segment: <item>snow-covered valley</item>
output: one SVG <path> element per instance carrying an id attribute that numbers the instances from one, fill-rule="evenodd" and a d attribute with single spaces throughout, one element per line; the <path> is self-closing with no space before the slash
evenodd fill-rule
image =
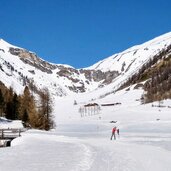
<path id="1" fill-rule="evenodd" d="M 53 102 L 53 118 L 56 124 L 56 128 L 50 131 L 43 131 L 31 129 L 22 133 L 20 137 L 14 139 L 11 143 L 11 147 L 4 148 L 0 148 L 0 171 L 87 171 L 164 171 L 171 171 L 171 100 L 158 101 L 153 103 L 143 104 L 142 96 L 145 92 L 143 86 L 146 80 L 140 81 L 140 87 L 137 87 L 138 84 L 131 84 L 121 90 L 115 91 L 141 69 L 141 67 L 161 53 L 165 54 L 165 60 L 171 54 L 171 32 L 140 45 L 135 46 L 101 61 L 88 68 L 80 69 L 75 69 L 71 66 L 48 63 L 40 58 L 34 53 L 12 45 L 0 39 L 0 81 L 8 88 L 12 87 L 17 94 L 22 94 L 25 86 L 29 87 L 35 96 L 37 91 L 45 87 L 49 89 Z M 9 121 L 0 118 L 0 128 L 22 128 L 21 121 L 7 122 Z M 115 126 L 120 129 L 120 136 L 116 135 L 116 140 L 110 140 L 112 128 Z M 160 58 L 155 64 L 160 62 Z M 39 98 L 35 99 L 39 102 Z"/>
<path id="2" fill-rule="evenodd" d="M 119 102 L 122 104 L 114 106 L 101 106 L 101 109 L 99 113 L 94 115 L 88 114 L 84 117 L 80 115 L 79 108 L 83 103 L 85 98 L 80 95 L 76 97 L 66 97 L 65 99 L 56 101 L 56 122 L 57 126 L 56 129 L 48 132 L 35 130 L 30 130 L 23 133 L 21 137 L 17 138 L 12 141 L 12 146 L 7 148 L 1 148 L 0 166 L 0 170 L 5 171 L 26 171 L 30 170 L 37 171 L 41 170 L 44 171 L 82 171 L 86 170 L 95 171 L 102 171 L 106 170 L 111 171 L 132 171 L 136 170 L 145 171 L 149 170 L 160 171 L 167 171 L 171 170 L 171 118 L 169 105 L 171 101 L 169 100 L 165 101 L 162 105 L 166 107 L 152 107 L 152 104 L 142 105 L 140 101 L 136 100 L 141 97 L 142 90 L 134 90 L 131 86 L 130 91 L 124 90 L 117 92 L 97 101 L 100 104 L 104 103 Z M 120 130 L 120 137 L 116 136 L 116 140 L 110 140 L 112 126 L 117 126 Z M 73 105 L 73 99 L 77 99 L 77 105 Z M 153 103 L 154 106 L 159 104 L 157 103 Z"/>

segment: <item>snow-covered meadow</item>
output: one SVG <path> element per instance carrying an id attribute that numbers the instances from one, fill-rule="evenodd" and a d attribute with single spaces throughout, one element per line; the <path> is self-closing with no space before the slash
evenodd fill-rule
<path id="1" fill-rule="evenodd" d="M 98 114 L 81 117 L 78 109 L 83 105 L 91 102 L 91 94 L 80 95 L 56 99 L 55 110 L 56 129 L 52 130 L 48 132 L 35 130 L 30 130 L 23 133 L 21 137 L 14 139 L 11 147 L 0 149 L 0 170 L 3 171 L 41 171 L 83 171 L 87 170 L 94 171 L 113 171 L 167 171 L 171 171 L 171 108 L 167 107 L 171 104 L 171 101 L 167 100 L 162 104 L 164 107 L 152 107 L 152 104 L 141 105 L 140 98 L 143 90 L 134 90 L 132 86 L 129 92 L 124 90 L 95 101 L 96 103 L 100 104 L 120 102 L 120 105 L 110 106 L 101 106 L 101 110 Z M 120 130 L 120 137 L 116 136 L 116 140 L 110 140 L 112 126 L 117 126 Z M 73 105 L 75 99 L 77 101 L 77 105 Z M 153 103 L 154 106 L 158 106 L 158 103 Z M 117 123 L 110 122 L 112 121 Z"/>

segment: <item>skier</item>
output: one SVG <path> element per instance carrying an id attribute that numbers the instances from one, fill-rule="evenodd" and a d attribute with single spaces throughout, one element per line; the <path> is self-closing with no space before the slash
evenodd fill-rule
<path id="1" fill-rule="evenodd" d="M 112 129 L 111 141 L 114 136 L 114 139 L 116 139 L 116 137 L 115 133 L 117 130 L 116 126 L 115 128 L 114 126 Z"/>

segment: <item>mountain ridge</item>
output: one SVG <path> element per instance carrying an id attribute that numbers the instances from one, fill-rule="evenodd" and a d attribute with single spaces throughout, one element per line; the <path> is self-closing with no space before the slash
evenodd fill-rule
<path id="1" fill-rule="evenodd" d="M 30 84 L 30 83 L 35 85 L 39 89 L 44 87 L 44 86 L 49 88 L 51 93 L 56 96 L 64 96 L 71 95 L 75 93 L 82 93 L 100 90 L 100 93 L 103 88 L 105 93 L 113 92 L 116 90 L 134 74 L 139 71 L 144 64 L 154 57 L 164 49 L 166 49 L 171 43 L 171 32 L 169 32 L 142 44 L 134 46 L 122 52 L 113 55 L 89 67 L 80 69 L 76 69 L 68 65 L 56 64 L 50 63 L 38 57 L 36 53 L 32 52 L 20 47 L 14 46 L 6 42 L 2 38 L 0 41 L 0 67 L 1 77 L 0 81 L 2 81 L 7 87 L 14 86 L 14 90 L 19 92 L 25 88 L 23 87 Z"/>

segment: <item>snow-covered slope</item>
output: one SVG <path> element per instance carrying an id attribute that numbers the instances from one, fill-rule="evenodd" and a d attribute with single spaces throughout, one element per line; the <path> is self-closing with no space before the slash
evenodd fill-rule
<path id="1" fill-rule="evenodd" d="M 48 87 L 51 93 L 56 96 L 64 96 L 73 93 L 75 87 L 75 91 L 84 84 L 85 78 L 84 74 L 79 74 L 79 72 L 72 67 L 68 65 L 60 65 L 49 63 L 40 58 L 34 53 L 21 48 L 16 47 L 8 43 L 1 39 L 0 42 L 0 80 L 8 87 L 12 87 L 17 93 L 21 93 L 26 85 L 32 84 L 38 89 L 45 88 L 43 87 Z M 73 87 L 73 92 L 72 90 Z"/>
<path id="2" fill-rule="evenodd" d="M 90 92 L 98 90 L 98 94 L 102 96 L 107 93 L 114 91 L 124 82 L 132 75 L 137 72 L 142 66 L 144 64 L 154 57 L 157 54 L 168 47 L 171 43 L 171 32 L 154 39 L 141 45 L 138 45 L 128 49 L 120 53 L 112 55 L 112 56 L 101 61 L 88 68 L 76 69 L 70 66 L 66 65 L 53 64 L 46 61 L 40 58 L 34 53 L 26 50 L 22 48 L 17 47 L 10 44 L 1 39 L 0 42 L 0 79 L 7 87 L 12 86 L 16 92 L 20 93 L 23 89 L 25 85 L 33 84 L 39 89 L 44 87 L 48 87 L 51 93 L 55 96 L 62 96 L 71 95 L 77 93 Z M 102 94 L 99 92 L 104 92 Z"/>
<path id="3" fill-rule="evenodd" d="M 104 81 L 108 73 L 103 73 L 100 71 L 86 70 L 82 69 L 78 70 L 68 65 L 54 64 L 47 62 L 40 58 L 34 53 L 18 47 L 11 45 L 3 40 L 1 38 L 0 43 L 0 80 L 8 87 L 12 87 L 17 93 L 21 93 L 26 85 L 31 87 L 35 87 L 35 89 L 41 89 L 47 87 L 54 96 L 62 96 L 71 95 L 75 93 L 91 91 L 95 89 L 100 85 L 102 81 Z M 115 77 L 115 73 L 114 75 L 113 77 Z"/>
<path id="4" fill-rule="evenodd" d="M 113 79 L 112 80 L 110 84 L 106 85 L 105 85 L 103 89 L 95 89 L 97 96 L 94 96 L 94 98 L 101 98 L 111 93 L 113 93 L 122 85 L 133 75 L 136 73 L 138 73 L 142 66 L 146 64 L 155 57 L 162 52 L 168 50 L 168 46 L 170 49 L 171 41 L 171 32 L 168 33 L 153 39 L 143 44 L 132 47 L 120 53 L 112 55 L 112 56 L 100 61 L 92 66 L 86 69 L 96 70 L 100 70 L 104 72 L 110 71 L 110 72 L 114 71 L 118 73 L 118 76 Z"/>
<path id="5" fill-rule="evenodd" d="M 132 72 L 138 70 L 142 64 L 146 62 L 151 58 L 160 52 L 164 49 L 166 49 L 171 43 L 171 32 L 168 33 L 153 39 L 140 45 L 134 46 L 124 51 L 117 54 L 112 55 L 112 56 L 101 61 L 100 61 L 87 69 L 94 69 L 98 70 L 107 71 L 109 70 L 112 71 L 114 70 L 119 72 L 120 73 Z"/>

